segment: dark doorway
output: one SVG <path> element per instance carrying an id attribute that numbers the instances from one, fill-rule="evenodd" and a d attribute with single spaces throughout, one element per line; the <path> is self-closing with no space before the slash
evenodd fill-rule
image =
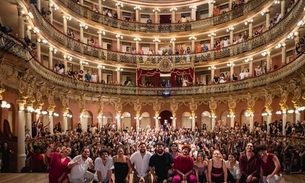
<path id="1" fill-rule="evenodd" d="M 165 122 L 170 125 L 172 124 L 172 118 L 171 120 L 172 114 L 170 111 L 164 110 L 166 111 L 162 111 L 159 116 L 161 117 L 160 122 L 160 123 L 162 126 L 166 123 Z"/>
<path id="2" fill-rule="evenodd" d="M 171 23 L 171 15 L 160 15 L 160 24 L 167 24 Z"/>

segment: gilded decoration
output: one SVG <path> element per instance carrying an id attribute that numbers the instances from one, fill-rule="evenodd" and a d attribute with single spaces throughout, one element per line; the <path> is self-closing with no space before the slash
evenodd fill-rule
<path id="1" fill-rule="evenodd" d="M 230 114 L 234 114 L 235 112 L 236 105 L 236 101 L 237 100 L 233 99 L 232 95 L 230 95 L 228 100 L 228 104 L 229 112 Z"/>
<path id="2" fill-rule="evenodd" d="M 78 101 L 80 109 L 80 114 L 81 114 L 85 113 L 86 109 L 85 106 L 86 102 L 85 98 L 85 94 L 82 94 L 80 97 L 80 99 Z"/>
<path id="3" fill-rule="evenodd" d="M 123 104 L 122 106 L 121 98 L 118 98 L 117 102 L 115 104 L 115 109 L 118 115 L 119 114 L 120 114 L 122 110 Z"/>
<path id="4" fill-rule="evenodd" d="M 173 65 L 171 61 L 168 57 L 163 57 L 163 58 L 159 63 L 159 70 L 162 72 L 169 72 L 173 69 Z"/>
<path id="5" fill-rule="evenodd" d="M 265 102 L 264 106 L 266 111 L 269 113 L 273 112 L 272 111 L 272 107 L 271 106 L 273 98 L 273 96 L 269 93 L 271 92 L 265 91 Z"/>
<path id="6" fill-rule="evenodd" d="M 170 104 L 170 110 L 173 111 L 177 111 L 179 106 L 178 105 L 178 104 L 174 98 Z"/>
<path id="7" fill-rule="evenodd" d="M 66 114 L 69 112 L 69 102 L 70 104 L 69 99 L 67 96 L 63 96 L 63 94 L 60 98 L 62 102 L 63 108 L 63 113 Z"/>
<path id="8" fill-rule="evenodd" d="M 209 103 L 209 108 L 211 111 L 215 111 L 217 107 L 217 101 L 215 101 L 214 97 L 211 97 Z"/>
<path id="9" fill-rule="evenodd" d="M 297 109 L 299 108 L 301 104 L 300 103 L 300 99 L 302 94 L 301 89 L 299 86 L 296 86 L 293 93 L 292 102 L 294 104 L 294 108 Z"/>
<path id="10" fill-rule="evenodd" d="M 155 99 L 155 102 L 153 104 L 153 110 L 156 111 L 160 111 L 161 109 L 161 104 L 158 99 Z"/>
<path id="11" fill-rule="evenodd" d="M 191 98 L 191 101 L 189 105 L 190 105 L 190 110 L 192 111 L 196 111 L 197 109 L 197 104 L 194 99 L 195 98 Z"/>
<path id="12" fill-rule="evenodd" d="M 48 103 L 49 107 L 48 105 L 48 111 L 54 111 L 55 107 L 56 107 L 54 99 L 54 91 L 55 90 L 52 89 L 48 90 L 48 96 L 47 94 Z"/>
<path id="13" fill-rule="evenodd" d="M 136 112 L 140 112 L 141 110 L 141 106 L 142 108 L 139 97 L 134 104 L 134 109 Z"/>
<path id="14" fill-rule="evenodd" d="M 281 86 L 281 91 L 280 100 L 279 104 L 281 108 L 281 110 L 287 110 L 288 108 L 287 104 L 286 104 L 288 97 L 288 93 L 286 89 L 283 89 Z"/>
<path id="15" fill-rule="evenodd" d="M 0 88 L 0 100 L 3 100 L 3 94 L 5 91 L 5 89 L 1 87 Z"/>
<path id="16" fill-rule="evenodd" d="M 254 106 L 256 101 L 256 97 L 255 99 L 251 94 L 252 93 L 248 93 L 247 96 L 247 112 L 251 114 L 255 113 L 254 112 Z"/>
<path id="17" fill-rule="evenodd" d="M 103 99 L 101 98 L 103 97 L 100 97 L 97 102 L 96 104 L 97 104 L 98 111 L 98 115 L 103 115 L 104 103 Z"/>

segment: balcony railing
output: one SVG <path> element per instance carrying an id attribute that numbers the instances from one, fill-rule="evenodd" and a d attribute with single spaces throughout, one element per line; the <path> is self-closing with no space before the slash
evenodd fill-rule
<path id="1" fill-rule="evenodd" d="M 211 17 L 196 21 L 192 21 L 187 23 L 182 23 L 160 24 L 150 24 L 144 23 L 132 22 L 111 18 L 103 15 L 103 14 L 95 12 L 85 7 L 78 4 L 74 1 L 60 0 L 54 0 L 54 2 L 60 6 L 65 6 L 75 13 L 85 18 L 104 25 L 125 30 L 136 32 L 160 33 L 181 32 L 199 30 L 205 29 L 209 28 L 213 26 L 219 25 L 238 18 L 248 14 L 261 5 L 269 3 L 272 1 L 258 0 L 252 0 L 247 3 L 242 5 L 238 8 L 223 14 L 213 17 Z"/>
<path id="2" fill-rule="evenodd" d="M 72 79 L 56 73 L 43 66 L 40 62 L 35 59 L 32 59 L 32 55 L 24 45 L 24 44 L 15 38 L 6 34 L 0 33 L 0 50 L 13 54 L 24 60 L 29 61 L 29 64 L 32 71 L 39 75 L 44 79 L 49 82 L 55 85 L 60 86 L 67 88 L 103 94 L 135 95 L 152 96 L 160 96 L 163 94 L 164 90 L 168 91 L 172 95 L 183 95 L 206 94 L 220 93 L 237 91 L 257 87 L 264 86 L 268 84 L 274 83 L 283 79 L 291 75 L 296 71 L 304 67 L 305 63 L 305 55 L 303 54 L 296 58 L 290 63 L 275 71 L 268 73 L 264 75 L 230 83 L 224 84 L 189 87 L 160 88 L 132 87 L 105 85 L 97 83 L 90 83 L 81 81 L 73 80 Z"/>
<path id="3" fill-rule="evenodd" d="M 248 54 L 258 52 L 268 47 L 272 46 L 283 38 L 283 36 L 286 36 L 293 30 L 300 18 L 304 16 L 304 12 L 303 8 L 305 4 L 305 0 L 299 0 L 290 12 L 278 23 L 273 27 L 259 36 L 251 38 L 247 41 L 227 47 L 217 50 L 212 50 L 202 53 L 186 55 L 170 55 L 169 58 L 174 63 L 187 62 L 194 63 L 195 66 L 200 65 L 204 62 L 228 58 L 228 57 L 232 58 L 234 56 L 247 53 Z M 92 60 L 96 58 L 111 61 L 133 65 L 150 62 L 151 64 L 157 63 L 161 60 L 162 56 L 150 55 L 136 55 L 132 54 L 106 50 L 101 48 L 91 46 L 73 39 L 58 30 L 40 15 L 39 11 L 32 5 L 27 4 L 32 11 L 34 16 L 34 24 L 41 30 L 40 33 L 47 38 L 49 37 L 53 39 L 47 40 L 52 44 L 60 49 L 62 46 L 69 49 L 64 49 L 67 51 L 75 51 L 70 55 L 76 55 L 75 52 L 80 53 L 77 56 L 81 58 L 85 56 L 93 57 L 88 59 Z"/>

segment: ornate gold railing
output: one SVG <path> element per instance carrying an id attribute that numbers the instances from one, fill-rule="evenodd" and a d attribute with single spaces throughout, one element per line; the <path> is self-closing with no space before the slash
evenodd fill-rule
<path id="1" fill-rule="evenodd" d="M 95 12 L 91 10 L 86 7 L 80 5 L 74 1 L 60 0 L 54 0 L 54 2 L 61 7 L 65 6 L 73 12 L 87 19 L 91 20 L 100 24 L 120 29 L 138 32 L 146 32 L 150 33 L 154 32 L 158 33 L 173 32 L 180 32 L 191 31 L 210 28 L 210 27 L 225 23 L 248 14 L 261 5 L 266 4 L 272 2 L 263 0 L 252 0 L 247 3 L 242 5 L 238 8 L 223 14 L 213 17 L 206 18 L 201 20 L 184 23 L 159 24 L 151 24 L 135 22 L 132 22 L 111 18 L 103 15 L 103 14 Z"/>
<path id="2" fill-rule="evenodd" d="M 305 0 L 299 0 L 291 11 L 276 25 L 264 33 L 247 41 L 218 50 L 212 50 L 202 53 L 187 55 L 175 55 L 167 57 L 174 63 L 179 63 L 184 62 L 187 60 L 197 66 L 202 65 L 202 62 L 228 58 L 241 54 L 249 54 L 261 51 L 269 46 L 273 46 L 276 42 L 281 40 L 283 36 L 287 36 L 293 29 L 296 25 L 300 18 L 304 16 L 304 12 L 303 8 L 305 4 Z M 95 58 L 87 58 L 91 60 L 96 58 L 120 63 L 120 62 L 133 65 L 146 63 L 157 64 L 162 58 L 162 56 L 148 55 L 134 55 L 134 54 L 111 51 L 91 46 L 77 41 L 59 31 L 40 15 L 39 11 L 32 5 L 27 4 L 32 11 L 34 16 L 34 24 L 41 30 L 40 32 L 45 38 L 49 37 L 53 39 L 48 40 L 51 44 L 63 46 L 68 49 L 65 50 L 77 52 L 80 54 L 70 53 L 79 57 L 88 56 Z"/>
<path id="3" fill-rule="evenodd" d="M 0 32 L 0 46 L 1 50 L 10 53 L 28 61 L 31 69 L 45 80 L 54 84 L 55 85 L 73 89 L 99 93 L 100 94 L 134 95 L 161 96 L 165 90 L 169 91 L 171 95 L 182 95 L 205 94 L 219 93 L 237 91 L 257 87 L 264 86 L 268 84 L 276 82 L 292 74 L 296 71 L 301 68 L 305 65 L 305 55 L 303 54 L 296 58 L 291 62 L 280 69 L 261 76 L 248 79 L 225 84 L 211 85 L 191 87 L 158 88 L 132 87 L 106 85 L 95 83 L 91 83 L 79 81 L 75 81 L 71 82 L 72 79 L 56 73 L 43 66 L 40 62 L 35 59 L 32 59 L 32 55 L 27 49 L 22 42 L 11 36 L 4 34 Z M 6 46 L 10 44 L 9 48 Z"/>

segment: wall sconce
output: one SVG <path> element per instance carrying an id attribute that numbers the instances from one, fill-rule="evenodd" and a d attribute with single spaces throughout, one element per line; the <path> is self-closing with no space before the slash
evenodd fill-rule
<path id="1" fill-rule="evenodd" d="M 125 6 L 121 3 L 118 2 L 114 5 L 117 6 L 123 7 Z"/>
<path id="2" fill-rule="evenodd" d="M 246 117 L 254 117 L 254 114 L 251 114 L 247 112 L 245 114 Z"/>
<path id="3" fill-rule="evenodd" d="M 175 117 L 170 117 L 170 119 L 174 120 L 178 119 Z"/>
<path id="4" fill-rule="evenodd" d="M 154 116 L 154 119 L 161 119 L 161 117 L 159 116 Z"/>
<path id="5" fill-rule="evenodd" d="M 214 119 L 218 117 L 214 115 L 210 115 L 209 118 L 214 118 Z"/>
<path id="6" fill-rule="evenodd" d="M 72 114 L 63 114 L 64 117 L 72 118 Z M 80 117 L 81 119 L 83 115 L 81 115 Z"/>
<path id="7" fill-rule="evenodd" d="M 59 6 L 55 4 L 51 3 L 50 6 L 50 7 L 54 9 L 55 11 L 59 9 Z"/>
<path id="8" fill-rule="evenodd" d="M 196 40 L 198 39 L 194 36 L 191 36 L 190 38 L 189 36 L 189 40 Z"/>
<path id="9" fill-rule="evenodd" d="M 269 11 L 265 10 L 262 10 L 261 13 L 262 17 L 263 16 L 270 11 L 268 10 Z"/>
<path id="10" fill-rule="evenodd" d="M 41 114 L 44 115 L 48 114 L 48 112 L 46 111 L 42 111 Z"/>
<path id="11" fill-rule="evenodd" d="M 86 115 L 80 115 L 80 118 L 88 118 L 90 116 Z"/>
<path id="12" fill-rule="evenodd" d="M 172 11 L 177 11 L 177 8 L 175 7 L 173 7 L 169 10 Z"/>
<path id="13" fill-rule="evenodd" d="M 117 114 L 116 119 L 123 119 L 125 117 L 118 115 Z"/>
<path id="14" fill-rule="evenodd" d="M 64 55 L 64 58 L 66 58 L 70 61 L 72 61 L 73 57 L 69 55 Z"/>
<path id="15" fill-rule="evenodd" d="M 123 68 L 117 68 L 116 71 L 123 71 Z"/>
<path id="16" fill-rule="evenodd" d="M 105 31 L 101 30 L 97 31 L 98 35 L 99 34 L 105 35 Z"/>
<path id="17" fill-rule="evenodd" d="M 295 33 L 290 33 L 287 37 L 288 39 L 292 39 L 298 35 L 298 32 L 293 32 Z"/>
<path id="18" fill-rule="evenodd" d="M 304 111 L 305 110 L 305 106 L 301 106 L 303 107 L 300 107 L 296 110 L 300 111 Z"/>
<path id="19" fill-rule="evenodd" d="M 190 116 L 189 119 L 196 119 L 198 117 L 196 116 Z"/>
<path id="20" fill-rule="evenodd" d="M 247 63 L 253 61 L 253 58 L 248 58 L 243 61 Z"/>
<path id="21" fill-rule="evenodd" d="M 55 54 L 57 53 L 57 49 L 52 47 L 50 47 L 49 50 Z"/>
<path id="22" fill-rule="evenodd" d="M 34 112 L 35 111 L 33 107 L 29 106 L 27 108 L 28 113 L 29 112 Z"/>
<path id="23" fill-rule="evenodd" d="M 72 16 L 68 15 L 65 15 L 62 17 L 70 21 L 72 20 Z"/>
<path id="24" fill-rule="evenodd" d="M 211 70 L 215 70 L 217 68 L 215 66 L 211 66 L 207 69 Z"/>
<path id="25" fill-rule="evenodd" d="M 216 33 L 213 32 L 213 33 L 208 34 L 208 37 L 216 36 Z"/>
<path id="26" fill-rule="evenodd" d="M 142 118 L 142 116 L 137 116 L 133 118 L 136 120 L 141 120 Z"/>
<path id="27" fill-rule="evenodd" d="M 121 39 L 123 39 L 123 36 L 119 34 L 118 35 L 117 33 L 116 38 Z"/>
<path id="28" fill-rule="evenodd" d="M 88 65 L 89 63 L 85 61 L 80 61 L 79 63 L 82 65 Z"/>
<path id="29" fill-rule="evenodd" d="M 280 4 L 280 0 L 275 0 L 274 3 L 275 4 Z"/>
<path id="30" fill-rule="evenodd" d="M 279 43 L 278 46 L 277 44 L 275 48 L 277 49 L 283 47 L 287 46 L 286 45 L 286 43 Z"/>
<path id="31" fill-rule="evenodd" d="M 52 114 L 56 117 L 59 117 L 59 114 L 57 113 Z M 72 118 L 72 115 L 71 116 Z"/>
<path id="32" fill-rule="evenodd" d="M 234 27 L 230 27 L 226 29 L 226 32 L 229 32 L 234 30 Z"/>
<path id="33" fill-rule="evenodd" d="M 1 108 L 10 108 L 12 106 L 10 104 L 5 101 L 2 101 L 1 106 Z"/>
<path id="34" fill-rule="evenodd" d="M 287 113 L 290 114 L 294 113 L 296 111 L 292 110 L 288 110 Z"/>
<path id="35" fill-rule="evenodd" d="M 102 65 L 98 65 L 97 68 L 101 69 L 105 69 L 105 66 Z"/>
<path id="36" fill-rule="evenodd" d="M 211 4 L 215 4 L 217 2 L 214 0 L 209 0 L 208 3 Z"/>
<path id="37" fill-rule="evenodd" d="M 233 114 L 228 114 L 227 117 L 230 118 L 235 118 L 235 115 Z"/>
<path id="38" fill-rule="evenodd" d="M 20 106 L 19 110 L 23 111 L 24 109 L 25 111 L 25 107 L 24 106 Z"/>
<path id="39" fill-rule="evenodd" d="M 37 42 L 42 43 L 47 43 L 48 41 L 44 39 L 38 38 Z"/>
<path id="40" fill-rule="evenodd" d="M 160 39 L 156 38 L 152 41 L 155 42 L 161 42 Z"/>
<path id="41" fill-rule="evenodd" d="M 176 38 L 171 38 L 170 43 L 172 43 L 176 41 Z"/>
<path id="42" fill-rule="evenodd" d="M 88 29 L 88 25 L 82 23 L 81 22 L 79 26 L 84 28 L 87 29 Z"/>
<path id="43" fill-rule="evenodd" d="M 97 116 L 98 119 L 102 119 L 106 118 L 106 116 L 100 115 Z"/>
<path id="44" fill-rule="evenodd" d="M 192 9 L 197 9 L 197 6 L 195 5 L 190 5 L 189 8 Z"/>
<path id="45" fill-rule="evenodd" d="M 234 63 L 228 63 L 227 66 L 232 67 L 236 66 L 235 65 Z"/>
<path id="46" fill-rule="evenodd" d="M 264 53 L 263 51 L 261 55 L 264 56 L 270 55 L 270 51 L 264 51 Z"/>
<path id="47" fill-rule="evenodd" d="M 281 115 L 283 113 L 280 111 L 276 111 L 277 116 L 278 115 Z"/>
<path id="48" fill-rule="evenodd" d="M 297 26 L 303 26 L 305 23 L 303 20 L 300 20 L 297 24 Z M 304 9 L 305 9 L 305 8 L 304 7 Z"/>
<path id="49" fill-rule="evenodd" d="M 36 27 L 34 27 L 33 31 L 35 34 L 40 32 L 40 30 Z"/>
<path id="50" fill-rule="evenodd" d="M 136 6 L 135 5 L 134 10 L 141 10 L 141 7 L 140 6 Z"/>
<path id="51" fill-rule="evenodd" d="M 162 11 L 158 8 L 156 8 L 152 10 L 154 11 L 152 12 L 158 12 Z"/>
<path id="52" fill-rule="evenodd" d="M 141 41 L 141 38 L 137 37 L 136 38 L 135 36 L 134 41 Z"/>
<path id="53" fill-rule="evenodd" d="M 248 25 L 248 24 L 253 22 L 253 19 L 251 19 L 247 20 L 244 24 L 247 25 Z"/>

